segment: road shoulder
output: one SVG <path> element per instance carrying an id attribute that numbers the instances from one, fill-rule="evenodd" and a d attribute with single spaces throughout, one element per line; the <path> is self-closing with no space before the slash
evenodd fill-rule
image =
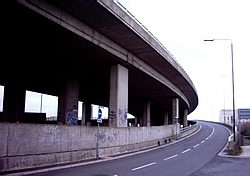
<path id="1" fill-rule="evenodd" d="M 250 160 L 250 146 L 241 146 L 241 150 L 242 150 L 240 154 L 238 155 L 229 155 L 227 151 L 227 146 L 225 146 L 225 148 L 217 155 L 220 157 L 235 158 L 249 158 Z"/>
<path id="2" fill-rule="evenodd" d="M 237 175 L 244 176 L 249 176 L 250 168 L 249 169 L 250 158 L 229 157 L 222 157 L 216 156 L 218 157 L 213 158 L 210 162 L 206 164 L 201 168 L 190 175 L 188 176 L 209 176 L 213 175 L 214 176 L 233 176 Z"/>

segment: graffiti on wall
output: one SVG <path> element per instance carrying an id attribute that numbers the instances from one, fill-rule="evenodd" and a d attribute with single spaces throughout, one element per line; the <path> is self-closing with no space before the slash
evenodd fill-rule
<path id="1" fill-rule="evenodd" d="M 126 126 L 127 124 L 127 109 L 125 108 L 123 109 L 119 109 L 119 121 L 122 126 Z"/>
<path id="2" fill-rule="evenodd" d="M 73 108 L 72 110 L 66 113 L 66 124 L 77 125 L 78 123 L 78 112 L 76 108 Z"/>
<path id="3" fill-rule="evenodd" d="M 44 135 L 45 134 L 57 134 L 59 131 L 59 129 L 57 125 L 46 125 L 42 127 Z"/>
<path id="4" fill-rule="evenodd" d="M 100 134 L 100 142 L 105 143 L 109 144 L 107 145 L 111 144 L 114 145 L 117 140 L 118 140 L 119 132 L 110 133 L 106 132 L 104 132 Z"/>
<path id="5" fill-rule="evenodd" d="M 42 131 L 39 131 L 38 136 L 39 136 L 38 138 L 39 142 L 44 143 L 42 144 L 40 145 L 46 145 L 46 143 L 53 143 L 60 142 L 62 139 L 58 136 L 60 136 L 60 128 L 56 125 L 45 125 L 43 126 L 42 127 Z"/>
<path id="6" fill-rule="evenodd" d="M 109 116 L 110 121 L 109 119 L 110 122 L 110 125 L 114 125 L 116 121 L 116 113 L 114 111 L 110 111 Z"/>
<path id="7" fill-rule="evenodd" d="M 114 126 L 117 120 L 119 121 L 118 123 L 121 125 L 119 126 L 126 126 L 127 124 L 127 109 L 125 108 L 123 109 L 119 109 L 118 119 L 117 119 L 116 114 L 116 112 L 114 111 L 110 111 L 109 116 L 109 120 L 111 127 L 113 124 Z"/>

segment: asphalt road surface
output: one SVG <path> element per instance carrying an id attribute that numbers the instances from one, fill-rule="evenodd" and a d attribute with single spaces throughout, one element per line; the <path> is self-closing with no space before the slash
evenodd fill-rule
<path id="1" fill-rule="evenodd" d="M 179 142 L 175 143 L 153 150 L 129 156 L 102 162 L 64 169 L 37 174 L 35 176 L 136 176 L 140 175 L 147 176 L 186 176 L 196 172 L 206 164 L 216 157 L 219 152 L 223 149 L 227 141 L 229 135 L 229 131 L 224 127 L 220 125 L 213 123 L 203 122 L 199 122 L 200 127 L 199 131 L 192 136 Z"/>

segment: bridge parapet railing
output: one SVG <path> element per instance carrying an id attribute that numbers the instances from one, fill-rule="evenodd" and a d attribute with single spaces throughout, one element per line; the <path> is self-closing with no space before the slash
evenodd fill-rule
<path id="1" fill-rule="evenodd" d="M 150 32 L 148 28 L 143 25 L 131 12 L 126 8 L 117 0 L 113 0 L 114 4 L 115 3 L 125 12 L 135 21 L 136 21 L 137 24 L 141 26 L 139 27 L 142 27 L 153 39 L 158 42 L 158 43 L 170 56 L 179 66 L 180 64 L 177 60 L 164 45 Z"/>

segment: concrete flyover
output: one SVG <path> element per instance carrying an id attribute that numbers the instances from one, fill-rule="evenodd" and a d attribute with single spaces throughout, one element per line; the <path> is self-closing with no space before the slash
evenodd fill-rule
<path id="1" fill-rule="evenodd" d="M 107 127 L 100 128 L 106 143 L 100 144 L 104 155 L 111 155 L 154 145 L 160 140 L 165 141 L 180 131 L 173 125 L 177 116 L 181 125 L 187 126 L 187 115 L 195 110 L 198 104 L 198 97 L 195 87 L 185 71 L 168 51 L 161 45 L 159 41 L 128 13 L 122 9 L 119 3 L 108 0 L 49 0 L 45 1 L 29 0 L 3 0 L 1 13 L 4 17 L 1 30 L 2 38 L 0 80 L 0 85 L 4 85 L 4 94 L 3 111 L 0 116 L 0 135 L 5 137 L 0 144 L 0 148 L 4 148 L 0 153 L 1 171 L 32 167 L 71 161 L 94 157 L 95 139 L 95 127 L 85 127 L 91 119 L 91 104 L 109 107 L 109 118 Z M 39 124 L 22 124 L 26 122 L 24 109 L 25 105 L 25 90 L 34 91 L 58 96 L 58 108 L 57 125 Z M 84 102 L 83 116 L 80 127 L 75 127 L 73 122 L 78 119 L 77 113 L 79 100 Z M 136 127 L 138 123 L 142 128 L 128 127 L 127 112 L 136 117 L 134 123 Z M 38 159 L 42 164 L 37 164 Z M 139 135 L 145 135 L 142 139 Z"/>
<path id="2" fill-rule="evenodd" d="M 144 125 L 155 125 L 172 124 L 174 117 L 178 116 L 182 124 L 186 125 L 186 116 L 197 108 L 198 98 L 196 90 L 191 80 L 184 70 L 164 47 L 146 30 L 117 4 L 110 0 L 60 1 L 29 1 L 21 0 L 19 1 L 3 2 L 5 10 L 4 28 L 2 28 L 4 46 L 2 52 L 3 58 L 1 62 L 2 67 L 0 71 L 0 84 L 5 86 L 5 98 L 16 99 L 19 105 L 19 110 L 16 104 L 4 103 L 3 121 L 16 122 L 22 122 L 22 117 L 24 102 L 23 90 L 30 90 L 58 96 L 59 100 L 58 117 L 58 122 L 65 123 L 64 113 L 76 108 L 76 104 L 79 99 L 87 105 L 91 103 L 106 106 L 118 117 L 119 111 L 128 112 L 137 117 L 137 123 Z M 127 126 L 126 119 L 123 124 L 117 123 L 113 126 Z M 5 11 L 10 9 L 13 15 L 8 15 L 9 11 Z M 119 85 L 119 89 L 111 85 Z M 10 111 L 18 111 L 11 115 Z M 90 118 L 86 115 L 86 121 Z"/>

